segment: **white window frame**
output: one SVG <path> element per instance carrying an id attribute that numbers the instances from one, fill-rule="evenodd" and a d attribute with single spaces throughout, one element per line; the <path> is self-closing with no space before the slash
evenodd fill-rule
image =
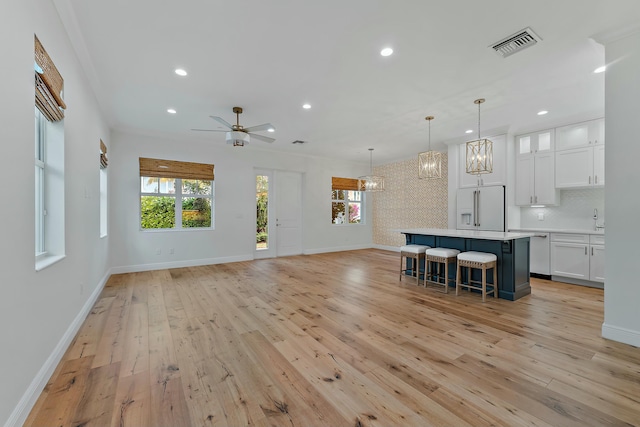
<path id="1" fill-rule="evenodd" d="M 208 181 L 211 185 L 211 194 L 209 195 L 182 193 L 182 178 L 166 178 L 175 180 L 175 193 L 166 193 L 160 192 L 161 186 L 158 182 L 158 192 L 142 192 L 142 185 L 143 179 L 154 178 L 157 177 L 147 177 L 141 176 L 139 182 L 139 206 L 138 219 L 140 231 L 147 232 L 187 231 L 194 231 L 211 230 L 215 229 L 215 225 L 214 220 L 215 216 L 214 212 L 215 190 L 215 181 Z M 174 221 L 175 227 L 171 228 L 143 228 L 141 223 L 142 219 L 142 196 L 163 197 L 170 197 L 175 199 L 175 219 Z M 210 199 L 211 213 L 211 223 L 210 227 L 182 227 L 182 202 L 183 198 L 203 198 Z"/>
<path id="2" fill-rule="evenodd" d="M 100 210 L 99 216 L 100 234 L 100 238 L 107 237 L 108 233 L 108 173 L 106 168 L 100 168 L 99 172 L 100 198 L 99 200 L 100 204 L 99 208 Z"/>
<path id="3" fill-rule="evenodd" d="M 361 191 L 347 190 L 332 190 L 331 197 L 331 205 L 333 210 L 333 203 L 341 203 L 345 205 L 345 210 L 347 217 L 347 221 L 342 223 L 337 223 L 333 222 L 333 216 L 332 219 L 332 225 L 341 226 L 356 226 L 361 225 L 365 223 L 365 218 L 363 208 L 365 201 L 365 192 Z M 351 204 L 355 205 L 359 205 L 360 222 L 354 223 L 350 222 L 348 218 L 349 216 L 349 207 Z M 336 199 L 333 197 L 334 191 L 345 191 L 345 200 Z M 352 195 L 357 196 L 357 197 L 351 198 Z M 357 201 L 358 196 L 360 200 Z"/>
<path id="4" fill-rule="evenodd" d="M 46 209 L 45 198 L 45 188 L 46 160 L 45 156 L 46 150 L 46 122 L 47 120 L 37 107 L 35 107 L 35 198 L 35 251 L 36 259 L 40 259 L 46 255 L 45 224 Z"/>

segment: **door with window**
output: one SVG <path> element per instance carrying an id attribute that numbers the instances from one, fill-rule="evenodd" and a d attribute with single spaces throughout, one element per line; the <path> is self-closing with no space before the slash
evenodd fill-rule
<path id="1" fill-rule="evenodd" d="M 297 255 L 302 253 L 302 174 L 296 172 L 255 169 L 256 193 L 256 236 L 255 259 L 282 256 Z"/>

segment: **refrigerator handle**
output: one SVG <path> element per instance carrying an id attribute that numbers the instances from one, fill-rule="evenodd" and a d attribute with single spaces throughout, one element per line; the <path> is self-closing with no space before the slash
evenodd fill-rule
<path id="1" fill-rule="evenodd" d="M 480 199 L 480 190 L 478 190 L 476 200 L 477 198 L 476 207 L 476 218 L 477 226 L 480 227 L 480 220 L 479 215 L 480 209 L 479 205 Z"/>

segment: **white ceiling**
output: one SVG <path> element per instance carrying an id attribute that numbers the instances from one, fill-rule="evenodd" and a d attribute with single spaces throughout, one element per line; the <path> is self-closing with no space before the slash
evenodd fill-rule
<path id="1" fill-rule="evenodd" d="M 482 107 L 482 128 L 489 132 L 507 128 L 514 133 L 536 130 L 604 115 L 604 75 L 591 72 L 604 61 L 604 48 L 589 37 L 638 23 L 640 16 L 640 0 L 464 0 L 460 1 L 392 0 L 250 0 L 228 1 L 198 0 L 101 0 L 54 0 L 112 129 L 165 136 L 178 140 L 187 151 L 190 141 L 205 139 L 224 146 L 224 133 L 196 133 L 191 128 L 218 128 L 210 114 L 234 123 L 233 105 L 245 108 L 239 120 L 245 127 L 271 122 L 276 128 L 274 144 L 253 141 L 245 150 L 264 148 L 368 162 L 368 147 L 374 147 L 374 163 L 379 164 L 410 157 L 428 148 L 426 115 L 435 115 L 431 131 L 433 149 L 445 150 L 445 141 L 472 139 L 463 131 L 477 128 L 477 97 L 487 98 Z M 525 27 L 531 27 L 543 41 L 504 60 L 488 46 Z M 384 58 L 378 53 L 384 46 L 392 46 L 394 55 Z M 190 74 L 181 79 L 173 71 L 180 66 Z M 305 101 L 313 105 L 309 111 L 300 108 Z M 545 117 L 535 115 L 541 109 L 550 111 Z M 303 145 L 291 144 L 295 139 L 309 142 Z M 166 108 L 176 108 L 177 114 L 169 115 Z"/>

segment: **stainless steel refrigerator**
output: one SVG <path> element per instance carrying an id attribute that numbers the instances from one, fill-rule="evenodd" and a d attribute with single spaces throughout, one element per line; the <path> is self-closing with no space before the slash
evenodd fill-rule
<path id="1" fill-rule="evenodd" d="M 457 191 L 457 203 L 456 228 L 462 230 L 505 231 L 505 186 L 488 186 L 484 187 L 459 189 Z"/>

